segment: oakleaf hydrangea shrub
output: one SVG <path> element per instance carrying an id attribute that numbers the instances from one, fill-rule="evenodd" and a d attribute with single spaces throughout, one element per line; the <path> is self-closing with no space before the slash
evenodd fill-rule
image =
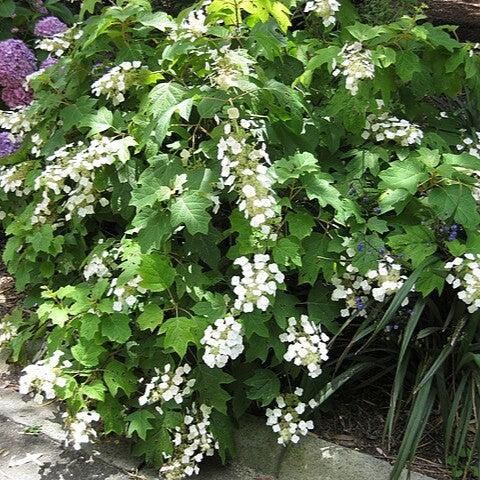
<path id="1" fill-rule="evenodd" d="M 26 291 L 25 306 L 0 322 L 0 340 L 14 361 L 30 362 L 21 376 L 21 392 L 40 400 L 64 400 L 66 443 L 76 448 L 112 433 L 134 438 L 135 453 L 158 467 L 164 478 L 175 480 L 196 473 L 204 457 L 218 453 L 224 461 L 233 451 L 233 429 L 246 412 L 263 412 L 281 444 L 298 441 L 313 428 L 311 413 L 333 392 L 328 383 L 351 333 L 348 327 L 368 320 L 370 332 L 383 329 L 385 316 L 401 306 L 401 317 L 416 318 L 418 301 L 448 302 L 455 298 L 465 328 L 480 305 L 478 211 L 480 167 L 477 130 L 458 114 L 455 99 L 479 100 L 479 59 L 470 46 L 454 39 L 449 28 L 431 26 L 423 17 L 404 17 L 392 24 L 373 27 L 359 22 L 349 1 L 212 1 L 198 4 L 173 18 L 142 0 L 132 0 L 102 7 L 91 2 L 67 28 L 45 17 L 38 27 L 37 51 L 48 52 L 56 61 L 36 71 L 26 50 L 19 65 L 34 95 L 30 104 L 0 113 L 1 140 L 0 203 L 2 223 L 7 238 L 3 258 L 20 291 Z M 320 35 L 290 24 L 302 15 L 322 26 Z M 41 346 L 35 361 L 28 357 L 32 345 Z"/>

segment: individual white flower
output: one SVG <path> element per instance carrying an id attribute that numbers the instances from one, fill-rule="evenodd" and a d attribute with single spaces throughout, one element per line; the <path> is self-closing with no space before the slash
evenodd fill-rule
<path id="1" fill-rule="evenodd" d="M 205 329 L 201 344 L 205 346 L 205 351 L 202 358 L 205 364 L 211 368 L 223 368 L 231 358 L 233 360 L 240 356 L 244 349 L 243 340 L 243 332 L 242 325 L 235 320 L 233 316 L 227 316 L 227 317 L 215 320 L 214 326 L 210 325 Z"/>
<path id="2" fill-rule="evenodd" d="M 194 403 L 191 408 L 186 409 L 184 417 L 184 421 L 182 425 L 171 430 L 172 441 L 174 448 L 173 453 L 169 455 L 164 455 L 165 459 L 164 463 L 160 470 L 161 477 L 167 480 L 179 480 L 187 476 L 195 475 L 199 473 L 199 465 L 203 460 L 205 456 L 212 456 L 219 446 L 210 429 L 210 422 L 211 408 L 203 404 L 198 408 Z"/>
<path id="3" fill-rule="evenodd" d="M 458 298 L 468 305 L 467 309 L 469 313 L 473 313 L 480 309 L 480 254 L 465 253 L 462 257 L 457 257 L 453 260 L 445 264 L 445 269 L 451 271 L 445 279 L 454 289 L 458 290 L 457 293 Z"/>
<path id="4" fill-rule="evenodd" d="M 372 139 L 377 142 L 386 142 L 391 141 L 403 146 L 420 145 L 424 136 L 423 132 L 418 125 L 410 123 L 408 120 L 398 118 L 389 114 L 387 111 L 380 114 L 370 114 L 367 118 L 364 131 L 361 136 L 365 139 Z"/>
<path id="5" fill-rule="evenodd" d="M 19 385 L 19 393 L 22 394 L 34 393 L 34 400 L 38 403 L 42 403 L 44 399 L 54 399 L 56 396 L 55 387 L 64 387 L 66 384 L 66 380 L 62 375 L 64 369 L 71 367 L 71 363 L 68 361 L 61 362 L 61 357 L 65 354 L 61 351 L 57 350 L 48 358 L 37 362 L 26 367 L 22 370 L 23 374 L 20 378 Z"/>
<path id="6" fill-rule="evenodd" d="M 76 40 L 80 39 L 84 32 L 75 24 L 70 28 L 59 34 L 49 37 L 47 37 L 37 40 L 36 44 L 36 48 L 46 51 L 57 57 L 61 57 L 70 47 Z"/>
<path id="7" fill-rule="evenodd" d="M 95 254 L 91 257 L 89 262 L 85 266 L 83 272 L 84 279 L 88 281 L 93 276 L 99 278 L 103 278 L 111 276 L 110 270 L 109 269 L 105 262 L 105 258 L 108 256 L 108 252 L 104 251 L 101 256 Z"/>
<path id="8" fill-rule="evenodd" d="M 0 321 L 0 350 L 5 346 L 16 336 L 17 332 L 17 327 L 7 320 Z"/>
<path id="9" fill-rule="evenodd" d="M 276 400 L 276 405 L 272 408 L 267 408 L 266 412 L 267 420 L 267 425 L 272 427 L 272 429 L 278 436 L 278 443 L 285 446 L 289 443 L 298 443 L 301 437 L 306 435 L 308 431 L 314 428 L 312 420 L 306 421 L 301 419 L 301 415 L 306 411 L 307 404 L 301 402 L 300 398 L 303 394 L 302 388 L 297 388 L 293 394 L 280 395 Z M 315 408 L 318 404 L 313 399 L 308 402 L 309 408 Z"/>
<path id="10" fill-rule="evenodd" d="M 196 10 L 192 10 L 185 19 L 184 18 L 178 27 L 171 26 L 172 30 L 169 36 L 173 41 L 186 40 L 193 41 L 203 36 L 207 33 L 208 29 L 206 22 L 207 18 L 203 9 Z"/>
<path id="11" fill-rule="evenodd" d="M 31 154 L 37 158 L 41 156 L 41 149 L 44 144 L 43 140 L 38 133 L 36 133 L 32 135 L 31 140 L 32 143 Z"/>
<path id="12" fill-rule="evenodd" d="M 241 276 L 236 276 L 232 277 L 231 282 L 236 298 L 234 303 L 234 307 L 237 311 L 247 313 L 251 312 L 256 308 L 266 311 L 270 303 L 270 298 L 275 296 L 278 285 L 283 283 L 285 277 L 279 270 L 278 266 L 274 263 L 270 263 L 270 256 L 267 254 L 255 254 L 252 263 L 245 257 L 238 258 L 234 261 L 234 265 L 240 266 L 242 270 Z"/>
<path id="13" fill-rule="evenodd" d="M 364 48 L 360 42 L 346 43 L 339 54 L 338 59 L 333 60 L 334 76 L 342 75 L 345 77 L 346 87 L 354 97 L 358 92 L 359 84 L 362 79 L 373 79 L 375 74 L 375 67 L 372 61 L 372 54 L 370 50 Z"/>
<path id="14" fill-rule="evenodd" d="M 341 4 L 336 0 L 309 0 L 306 4 L 304 10 L 305 13 L 313 12 L 321 17 L 323 25 L 326 27 L 336 24 L 336 19 L 335 14 L 339 11 Z"/>
<path id="15" fill-rule="evenodd" d="M 177 367 L 174 371 L 171 364 L 166 364 L 162 374 L 159 369 L 155 369 L 157 376 L 153 377 L 150 382 L 146 384 L 144 393 L 139 399 L 139 405 L 153 404 L 159 402 L 166 402 L 173 400 L 178 404 L 182 403 L 186 397 L 192 393 L 192 388 L 195 383 L 195 379 L 187 379 L 188 374 L 191 372 L 191 367 L 187 364 Z"/>
<path id="16" fill-rule="evenodd" d="M 313 378 L 317 377 L 322 373 L 321 364 L 328 359 L 328 349 L 327 344 L 329 337 L 321 331 L 321 327 L 315 324 L 305 315 L 301 315 L 299 322 L 294 317 L 288 318 L 288 325 L 286 333 L 282 333 L 278 338 L 283 342 L 288 344 L 287 352 L 284 355 L 284 359 L 289 362 L 293 362 L 295 365 L 306 367 L 308 371 L 308 375 Z"/>
<path id="17" fill-rule="evenodd" d="M 93 427 L 91 427 L 91 423 L 100 421 L 100 415 L 95 411 L 81 410 L 72 417 L 65 413 L 63 416 L 67 432 L 67 436 L 65 442 L 65 446 L 72 445 L 75 450 L 80 450 L 83 444 L 87 444 L 92 442 L 97 437 L 97 433 Z"/>
<path id="18" fill-rule="evenodd" d="M 125 94 L 129 87 L 135 83 L 136 75 L 138 69 L 142 68 L 142 65 L 140 61 L 135 61 L 133 62 L 123 62 L 119 65 L 112 68 L 105 74 L 103 76 L 93 83 L 91 89 L 93 94 L 98 97 L 102 95 L 108 99 L 112 100 L 113 105 L 117 105 L 121 103 L 125 100 Z"/>

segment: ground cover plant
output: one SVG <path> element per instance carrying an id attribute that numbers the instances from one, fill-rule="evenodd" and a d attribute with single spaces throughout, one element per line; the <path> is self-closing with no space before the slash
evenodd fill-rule
<path id="1" fill-rule="evenodd" d="M 44 13 L 28 37 L 6 39 L 0 46 L 0 80 L 6 109 L 0 113 L 0 216 L 7 239 L 2 259 L 26 296 L 24 305 L 1 322 L 0 345 L 10 349 L 12 361 L 28 363 L 20 380 L 20 390 L 40 402 L 56 398 L 64 401 L 66 442 L 76 448 L 107 434 L 125 435 L 135 440 L 135 453 L 158 467 L 162 477 L 171 480 L 194 474 L 205 456 L 218 452 L 223 461 L 235 452 L 231 432 L 246 411 L 264 415 L 282 444 L 295 443 L 313 427 L 311 416 L 317 406 L 349 380 L 395 373 L 387 434 L 392 432 L 400 405 L 411 405 L 411 415 L 393 477 L 411 460 L 431 411 L 439 407 L 444 418 L 446 454 L 457 469 L 468 468 L 476 454 L 479 399 L 480 216 L 479 212 L 480 138 L 477 116 L 480 88 L 478 47 L 455 40 L 450 27 L 434 27 L 420 15 L 377 26 L 359 23 L 355 8 L 346 0 L 277 1 L 215 0 L 191 7 L 174 18 L 143 0 L 104 2 L 88 0 L 75 7 L 71 23 Z M 14 87 L 25 92 L 20 103 L 7 93 Z"/>

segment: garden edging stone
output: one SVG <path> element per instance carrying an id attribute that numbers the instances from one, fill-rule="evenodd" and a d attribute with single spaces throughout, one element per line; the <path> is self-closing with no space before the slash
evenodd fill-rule
<path id="1" fill-rule="evenodd" d="M 198 480 L 254 480 L 264 475 L 282 480 L 387 480 L 391 467 L 388 463 L 357 451 L 322 440 L 313 435 L 309 435 L 299 444 L 284 448 L 277 444 L 275 434 L 257 418 L 248 416 L 236 434 L 237 457 L 233 464 L 227 468 L 211 465 L 204 466 Z M 58 451 L 63 436 L 58 414 L 52 405 L 38 405 L 11 389 L 0 389 L 0 410 L 3 420 L 0 424 L 0 438 L 8 438 L 4 434 L 12 431 L 11 423 L 26 427 L 34 425 L 43 427 L 37 441 L 54 442 Z M 153 473 L 143 472 L 138 476 L 129 476 L 138 469 L 140 463 L 128 455 L 128 445 L 125 441 L 114 444 L 100 442 L 93 447 L 101 453 L 92 457 L 94 462 L 101 462 L 109 475 L 96 478 L 121 480 L 132 478 L 151 480 L 157 478 Z M 1 470 L 0 479 L 27 480 L 48 479 L 48 476 L 36 476 L 16 478 Z M 412 473 L 411 480 L 433 480 L 428 477 L 417 473 Z M 110 471 L 112 467 L 119 470 L 113 477 Z M 9 448 L 0 440 L 0 448 Z M 23 451 L 24 456 L 32 452 Z"/>

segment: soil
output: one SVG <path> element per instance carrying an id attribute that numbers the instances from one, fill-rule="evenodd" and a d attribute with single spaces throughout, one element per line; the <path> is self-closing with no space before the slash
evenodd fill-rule
<path id="1" fill-rule="evenodd" d="M 325 440 L 364 452 L 393 464 L 402 439 L 404 425 L 408 417 L 406 413 L 400 418 L 390 446 L 384 440 L 385 419 L 388 410 L 390 390 L 386 387 L 379 387 L 371 386 L 365 389 L 354 392 L 341 394 L 341 398 L 336 398 L 331 410 L 322 413 L 318 416 L 316 433 Z M 414 461 L 411 466 L 412 470 L 439 480 L 452 480 L 449 470 L 444 463 L 443 450 L 443 439 L 440 419 L 433 414 L 430 420 Z"/>

